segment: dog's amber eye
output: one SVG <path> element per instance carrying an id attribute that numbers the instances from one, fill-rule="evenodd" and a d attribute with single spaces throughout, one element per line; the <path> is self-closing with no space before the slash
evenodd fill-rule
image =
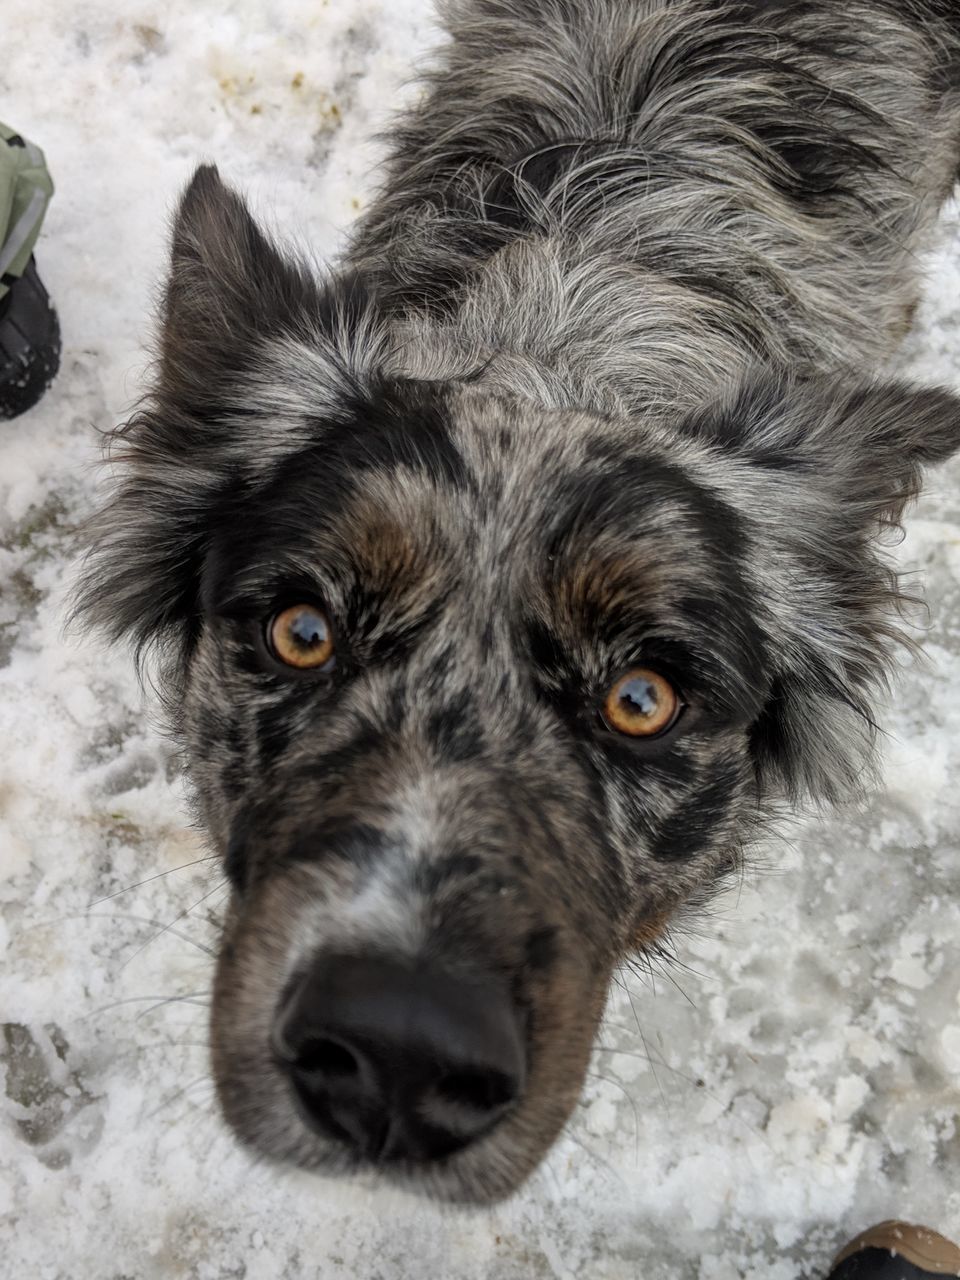
<path id="1" fill-rule="evenodd" d="M 637 668 L 626 673 L 611 686 L 605 698 L 603 706 L 603 718 L 608 727 L 624 735 L 650 738 L 663 733 L 675 723 L 683 709 L 683 705 L 675 689 L 664 677 L 649 669 Z"/>
<path id="2" fill-rule="evenodd" d="M 300 604 L 285 609 L 275 614 L 268 625 L 267 636 L 270 651 L 279 661 L 291 667 L 303 670 L 315 669 L 330 665 L 334 655 L 334 645 L 331 627 L 324 613 L 316 605 Z"/>

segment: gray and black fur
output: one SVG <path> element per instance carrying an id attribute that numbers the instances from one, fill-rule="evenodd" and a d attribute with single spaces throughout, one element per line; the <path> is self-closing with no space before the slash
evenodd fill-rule
<path id="1" fill-rule="evenodd" d="M 918 291 L 917 259 L 960 164 L 960 6 L 941 0 L 450 0 L 443 8 L 451 36 L 427 78 L 428 93 L 398 126 L 383 188 L 335 273 L 322 280 L 272 246 L 212 168 L 199 169 L 177 214 L 155 385 L 115 441 L 120 478 L 98 528 L 80 607 L 112 633 L 159 652 L 172 725 L 185 747 L 199 815 L 235 886 L 220 957 L 212 1027 L 214 1068 L 224 1112 L 241 1137 L 263 1152 L 326 1171 L 356 1168 L 357 1156 L 302 1124 L 268 1047 L 274 1007 L 307 954 L 372 951 L 507 981 L 527 1027 L 528 1078 L 521 1101 L 480 1141 L 427 1165 L 386 1161 L 385 1170 L 444 1198 L 483 1201 L 509 1194 L 542 1158 L 575 1105 L 613 968 L 729 875 L 780 798 L 833 798 L 855 786 L 871 759 L 874 695 L 886 672 L 901 597 L 874 539 L 916 491 L 920 470 L 960 446 L 960 404 L 947 392 L 879 381 L 874 371 L 907 328 Z M 655 741 L 626 740 L 605 727 L 597 710 L 611 681 L 635 665 L 659 669 L 683 694 L 687 711 Z M 264 650 L 263 626 L 279 605 L 302 598 L 323 603 L 337 633 L 337 668 L 321 676 L 293 677 Z"/>

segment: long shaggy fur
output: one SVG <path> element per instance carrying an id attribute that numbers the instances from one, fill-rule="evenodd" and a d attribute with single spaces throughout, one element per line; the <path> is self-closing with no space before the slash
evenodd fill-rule
<path id="1" fill-rule="evenodd" d="M 917 490 L 922 469 L 960 446 L 960 405 L 948 392 L 880 382 L 875 370 L 907 328 L 918 290 L 917 260 L 960 163 L 960 11 L 948 0 L 450 0 L 444 10 L 450 38 L 428 75 L 424 100 L 398 124 L 382 190 L 335 273 L 321 281 L 269 243 L 212 168 L 199 169 L 178 210 L 155 385 L 116 439 L 117 487 L 98 525 L 79 607 L 112 634 L 158 650 L 171 721 L 185 748 L 200 815 L 235 884 L 214 997 L 213 1060 L 224 1111 L 242 1138 L 268 1153 L 327 1170 L 354 1167 L 350 1151 L 303 1128 L 268 1049 L 272 1016 L 291 975 L 309 954 L 374 950 L 506 979 L 529 1019 L 529 1082 L 521 1105 L 475 1145 L 430 1167 L 389 1170 L 445 1198 L 483 1200 L 508 1194 L 538 1162 L 574 1106 L 614 965 L 711 893 L 783 797 L 833 799 L 856 786 L 872 760 L 874 701 L 897 636 L 898 584 L 875 542 Z M 682 691 L 687 711 L 654 742 L 618 739 L 597 714 L 610 683 L 633 666 L 655 667 Z M 338 667 L 321 678 L 293 679 L 264 654 L 263 627 L 279 605 L 300 598 L 322 602 L 337 635 Z"/>

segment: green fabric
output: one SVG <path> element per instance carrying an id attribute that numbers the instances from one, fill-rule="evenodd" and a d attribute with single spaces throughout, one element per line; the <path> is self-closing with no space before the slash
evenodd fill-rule
<path id="1" fill-rule="evenodd" d="M 33 251 L 49 201 L 54 189 L 42 152 L 28 141 L 23 147 L 8 141 L 17 136 L 16 131 L 0 123 L 0 300 L 9 292 L 9 284 L 3 282 L 22 275 Z"/>

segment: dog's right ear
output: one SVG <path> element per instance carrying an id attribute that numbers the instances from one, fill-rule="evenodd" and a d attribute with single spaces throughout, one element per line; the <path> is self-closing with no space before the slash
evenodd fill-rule
<path id="1" fill-rule="evenodd" d="M 179 408 L 202 418 L 218 409 L 223 388 L 247 369 L 259 342 L 277 335 L 301 335 L 321 310 L 321 292 L 313 275 L 304 266 L 281 253 L 261 231 L 241 197 L 223 183 L 214 165 L 200 167 L 185 191 L 174 220 L 170 272 L 164 300 L 161 334 L 161 378 L 165 397 Z"/>
<path id="2" fill-rule="evenodd" d="M 252 486 L 270 458 L 276 460 L 313 442 L 318 432 L 339 422 L 367 393 L 377 374 L 385 347 L 374 305 L 361 279 L 349 275 L 321 283 L 309 268 L 281 252 L 259 228 L 242 200 L 210 166 L 200 168 L 184 194 L 175 219 L 170 272 L 160 319 L 159 360 L 154 383 L 129 421 L 111 436 L 111 458 L 120 468 L 109 501 L 91 528 L 91 549 L 76 599 L 75 615 L 100 625 L 113 638 L 132 637 L 137 650 L 160 643 L 173 660 L 187 652 L 197 625 L 199 578 L 218 504 Z"/>

